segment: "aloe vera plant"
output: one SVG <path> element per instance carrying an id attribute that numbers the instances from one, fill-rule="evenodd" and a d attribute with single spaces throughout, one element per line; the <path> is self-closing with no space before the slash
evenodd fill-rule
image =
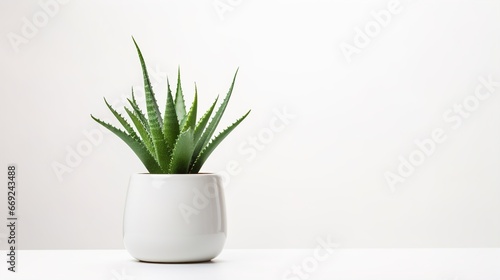
<path id="1" fill-rule="evenodd" d="M 147 116 L 143 113 L 136 100 L 132 89 L 132 96 L 128 101 L 131 108 L 125 107 L 126 112 L 132 122 L 134 127 L 104 99 L 107 107 L 122 125 L 124 130 L 118 128 L 91 115 L 94 120 L 112 132 L 120 138 L 131 148 L 151 174 L 188 174 L 197 173 L 214 150 L 249 114 L 250 110 L 214 137 L 213 136 L 226 108 L 232 93 L 238 71 L 237 69 L 228 92 L 219 107 L 215 109 L 218 100 L 218 96 L 205 113 L 197 120 L 198 95 L 196 86 L 192 105 L 187 111 L 181 85 L 180 70 L 178 71 L 177 84 L 174 98 L 167 79 L 167 94 L 165 110 L 162 118 L 151 84 L 144 59 L 140 49 L 135 40 L 133 40 L 138 54 L 143 74 Z"/>

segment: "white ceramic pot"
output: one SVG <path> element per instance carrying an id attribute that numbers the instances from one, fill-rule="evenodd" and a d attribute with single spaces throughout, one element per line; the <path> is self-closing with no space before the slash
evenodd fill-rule
<path id="1" fill-rule="evenodd" d="M 221 252 L 227 236 L 225 205 L 221 176 L 214 174 L 133 174 L 130 180 L 124 213 L 123 234 L 125 248 L 136 259 L 148 262 L 199 262 L 208 261 L 216 257 Z"/>

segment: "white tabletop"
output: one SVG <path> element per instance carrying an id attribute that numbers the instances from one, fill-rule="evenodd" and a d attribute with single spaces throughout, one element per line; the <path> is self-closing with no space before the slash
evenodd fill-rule
<path id="1" fill-rule="evenodd" d="M 329 253 L 315 254 L 314 250 L 225 250 L 212 262 L 192 264 L 155 264 L 136 261 L 124 250 L 58 250 L 54 251 L 40 250 L 18 250 L 17 273 L 8 272 L 6 262 L 1 268 L 0 279 L 16 279 L 29 280 L 33 279 L 96 280 L 104 279 L 109 280 L 201 279 L 205 280 L 216 279 L 220 280 L 229 279 L 241 280 L 250 279 L 254 280 L 271 279 L 275 280 L 288 279 L 292 280 L 313 279 L 332 279 L 341 280 L 345 279 L 418 280 L 429 279 L 452 280 L 478 279 L 483 280 L 500 280 L 500 249 L 334 249 Z M 1 251 L 4 256 L 7 252 Z"/>

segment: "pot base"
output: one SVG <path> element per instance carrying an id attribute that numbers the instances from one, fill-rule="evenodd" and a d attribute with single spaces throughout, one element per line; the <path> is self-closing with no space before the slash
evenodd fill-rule
<path id="1" fill-rule="evenodd" d="M 188 237 L 184 236 L 145 236 L 141 234 L 134 235 L 129 233 L 124 236 L 124 243 L 127 250 L 131 256 L 140 261 L 152 263 L 188 263 L 207 262 L 215 258 L 221 252 L 227 236 L 223 233 L 192 236 Z"/>

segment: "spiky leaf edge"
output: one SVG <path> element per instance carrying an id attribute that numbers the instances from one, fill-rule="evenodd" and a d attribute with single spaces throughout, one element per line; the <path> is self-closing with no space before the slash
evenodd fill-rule
<path id="1" fill-rule="evenodd" d="M 143 124 L 137 116 L 131 111 L 126 107 L 125 108 L 125 109 L 127 113 L 128 114 L 140 135 L 143 143 L 152 156 L 153 156 L 157 162 L 157 160 L 155 156 L 155 151 L 151 137 L 150 133 L 147 131 Z"/>
<path id="2" fill-rule="evenodd" d="M 197 141 L 194 153 L 196 155 L 202 151 L 209 142 L 217 127 L 223 115 L 233 91 L 234 86 L 236 78 L 238 73 L 238 69 L 237 69 L 234 76 L 229 90 L 220 106 L 218 108 L 213 117 L 204 131 L 201 137 Z"/>
<path id="3" fill-rule="evenodd" d="M 250 109 L 247 113 L 238 119 L 236 121 L 221 132 L 215 137 L 209 143 L 201 152 L 196 159 L 190 168 L 189 173 L 198 173 L 201 168 L 210 155 L 221 142 L 248 116 L 251 111 Z"/>
<path id="4" fill-rule="evenodd" d="M 125 142 L 134 152 L 138 157 L 144 165 L 148 171 L 152 174 L 158 174 L 163 173 L 161 168 L 153 157 L 148 151 L 144 144 L 140 140 L 129 135 L 125 132 L 91 115 L 92 119 L 93 119 L 100 124 L 112 132 Z"/>
<path id="5" fill-rule="evenodd" d="M 150 132 L 149 124 L 147 119 L 144 114 L 140 108 L 137 103 L 133 89 L 132 90 L 132 99 L 127 99 L 127 100 L 131 106 L 134 111 L 136 115 L 139 119 L 147 131 Z"/>
<path id="6" fill-rule="evenodd" d="M 194 131 L 190 128 L 180 134 L 176 142 L 175 147 L 173 151 L 171 160 L 170 165 L 169 173 L 174 174 L 184 174 L 188 173 L 190 167 L 192 154 L 194 150 Z"/>
<path id="7" fill-rule="evenodd" d="M 166 142 L 171 149 L 175 146 L 176 140 L 179 136 L 180 127 L 178 122 L 176 110 L 170 87 L 168 80 L 167 81 L 167 97 L 164 116 L 163 129 L 163 133 Z"/>
<path id="8" fill-rule="evenodd" d="M 133 128 L 131 126 L 121 114 L 119 114 L 107 101 L 105 97 L 104 99 L 105 103 L 108 108 L 120 123 L 125 129 L 128 133 L 130 135 L 134 137 L 137 137 L 137 135 Z"/>
<path id="9" fill-rule="evenodd" d="M 164 136 L 162 132 L 162 121 L 161 116 L 156 99 L 154 95 L 147 70 L 145 62 L 139 47 L 136 42 L 134 38 L 133 39 L 134 43 L 136 47 L 140 61 L 144 79 L 144 83 L 149 127 L 150 127 L 152 141 L 155 148 L 156 158 L 160 166 L 165 173 L 167 173 L 169 168 L 168 165 L 170 161 L 170 150 L 165 140 Z"/>
<path id="10" fill-rule="evenodd" d="M 175 104 L 175 108 L 180 128 L 181 127 L 183 127 L 186 119 L 186 110 L 184 97 L 182 91 L 181 81 L 180 74 L 180 67 L 178 67 L 178 71 L 177 82 L 175 98 L 174 102 Z"/>
<path id="11" fill-rule="evenodd" d="M 182 127 L 181 132 L 183 132 L 190 128 L 193 130 L 193 135 L 194 133 L 195 127 L 196 125 L 197 109 L 198 96 L 197 95 L 197 88 L 195 84 L 195 94 L 193 102 L 189 111 L 185 118 L 185 121 L 183 126 Z"/>
<path id="12" fill-rule="evenodd" d="M 210 107 L 204 114 L 200 119 L 196 125 L 195 130 L 194 136 L 195 142 L 196 143 L 198 142 L 202 134 L 205 129 L 208 122 L 213 111 L 218 100 L 219 96 L 217 96 L 215 100 Z M 199 152 L 199 150 L 197 154 L 196 152 L 196 157 Z"/>

